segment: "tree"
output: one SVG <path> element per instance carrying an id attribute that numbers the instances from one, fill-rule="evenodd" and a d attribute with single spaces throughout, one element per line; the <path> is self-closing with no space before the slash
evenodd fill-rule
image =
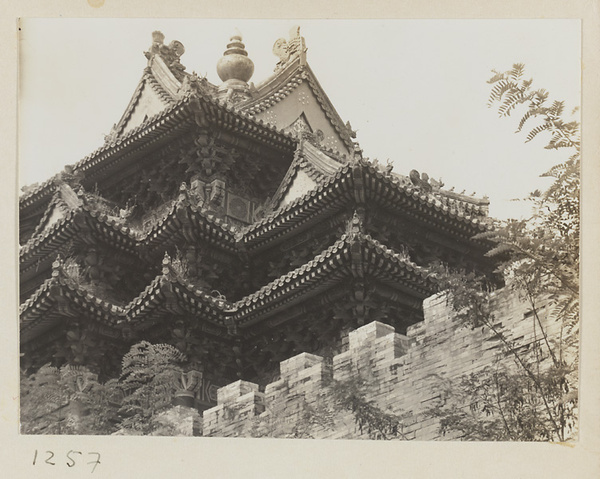
<path id="1" fill-rule="evenodd" d="M 494 246 L 487 254 L 499 260 L 498 271 L 504 275 L 508 286 L 527 300 L 531 308 L 531 323 L 535 336 L 533 343 L 526 348 L 510 340 L 508 333 L 495 323 L 490 301 L 490 287 L 485 278 L 453 272 L 439 265 L 432 267 L 442 286 L 451 291 L 452 304 L 463 325 L 484 326 L 502 344 L 506 357 L 514 360 L 513 368 L 503 362 L 450 382 L 443 382 L 442 402 L 428 412 L 439 419 L 442 433 L 452 432 L 465 439 L 506 440 L 566 440 L 576 434 L 579 302 L 579 203 L 580 131 L 579 122 L 564 120 L 564 101 L 548 102 L 549 93 L 542 89 L 532 90 L 532 79 L 524 79 L 524 66 L 516 63 L 510 71 L 495 74 L 489 81 L 492 86 L 489 106 L 497 106 L 501 118 L 517 111 L 522 113 L 516 132 L 522 132 L 526 125 L 532 125 L 526 136 L 527 143 L 543 132 L 551 134 L 545 149 L 569 149 L 572 153 L 567 160 L 554 166 L 541 176 L 554 178 L 548 190 L 533 192 L 528 199 L 533 205 L 531 217 L 523 220 L 509 220 L 476 237 L 493 242 Z M 550 315 L 554 322 L 543 321 L 541 310 L 547 304 L 553 305 Z"/>
<path id="2" fill-rule="evenodd" d="M 569 149 L 574 150 L 568 160 L 554 166 L 541 176 L 554 178 L 552 185 L 544 192 L 534 191 L 529 198 L 535 209 L 532 217 L 523 221 L 510 220 L 502 227 L 479 236 L 494 241 L 498 246 L 487 254 L 494 256 L 508 251 L 510 255 L 501 268 L 509 271 L 522 282 L 530 297 L 548 292 L 561 310 L 561 314 L 572 319 L 578 314 L 579 296 L 579 247 L 580 233 L 579 210 L 580 184 L 580 130 L 578 121 L 564 121 L 564 102 L 556 101 L 547 106 L 548 93 L 544 90 L 531 90 L 532 80 L 523 80 L 524 66 L 516 63 L 510 71 L 503 73 L 496 73 L 488 82 L 493 85 L 489 105 L 499 104 L 498 110 L 501 116 L 508 116 L 520 105 L 526 106 L 526 110 L 519 122 L 517 132 L 521 132 L 526 124 L 537 119 L 539 123 L 527 133 L 526 141 L 532 141 L 539 133 L 547 131 L 551 136 L 546 149 Z"/>
<path id="3" fill-rule="evenodd" d="M 83 366 L 75 366 L 67 364 L 59 368 L 46 365 L 30 376 L 22 374 L 21 383 L 21 432 L 25 434 L 109 434 L 115 430 L 116 408 L 114 404 L 115 382 L 111 381 L 104 384 L 99 383 L 96 375 Z"/>
<path id="4" fill-rule="evenodd" d="M 83 366 L 66 364 L 59 368 L 46 365 L 31 375 L 21 374 L 21 431 L 26 434 L 110 434 L 120 429 L 136 434 L 148 434 L 161 425 L 157 421 L 159 415 L 170 407 L 182 373 L 181 365 L 187 358 L 176 348 L 166 344 L 153 344 L 143 341 L 132 346 L 129 352 L 123 357 L 121 376 L 100 384 L 97 376 Z"/>
<path id="5" fill-rule="evenodd" d="M 156 425 L 153 421 L 159 414 L 171 406 L 173 397 L 177 387 L 177 383 L 182 373 L 181 365 L 186 359 L 185 355 L 176 348 L 167 344 L 159 344 L 153 345 L 145 340 L 132 346 L 129 352 L 123 358 L 121 375 L 119 379 L 119 387 L 124 395 L 119 413 L 123 417 L 120 426 L 132 432 L 140 434 L 150 434 Z"/>

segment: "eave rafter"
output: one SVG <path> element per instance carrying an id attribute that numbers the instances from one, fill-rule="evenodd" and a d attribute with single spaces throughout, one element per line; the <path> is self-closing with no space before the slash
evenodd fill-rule
<path id="1" fill-rule="evenodd" d="M 397 177 L 386 174 L 366 160 L 359 160 L 353 163 L 341 166 L 335 174 L 312 190 L 245 229 L 243 233 L 243 241 L 248 251 L 264 249 L 275 240 L 294 234 L 307 222 L 316 223 L 344 208 L 383 208 L 391 214 L 407 218 L 432 230 L 439 231 L 458 241 L 485 248 L 486 243 L 471 239 L 474 235 L 488 229 L 487 221 L 483 215 L 478 215 L 479 210 L 474 210 L 473 214 L 467 214 L 445 205 L 432 194 L 427 194 L 415 187 L 403 184 Z"/>
<path id="2" fill-rule="evenodd" d="M 170 257 L 166 254 L 162 266 L 162 273 L 158 276 L 145 288 L 143 292 L 128 304 L 125 309 L 125 314 L 127 321 L 138 329 L 145 327 L 144 323 L 147 319 L 154 318 L 156 313 L 164 313 L 165 311 L 176 314 L 187 314 L 201 317 L 203 321 L 209 322 L 217 326 L 224 327 L 226 323 L 226 312 L 230 303 L 220 297 L 216 297 L 202 289 L 196 287 L 181 276 L 177 271 L 176 267 Z"/>
<path id="3" fill-rule="evenodd" d="M 322 253 L 301 267 L 290 272 L 270 283 L 251 295 L 235 303 L 237 311 L 233 318 L 239 321 L 240 327 L 263 318 L 265 314 L 271 315 L 281 309 L 281 304 L 292 304 L 300 296 L 304 302 L 308 295 L 315 294 L 345 279 L 353 279 L 355 284 L 364 283 L 369 278 L 376 279 L 382 271 L 386 276 L 399 282 L 404 292 L 410 291 L 415 298 L 421 300 L 436 291 L 435 281 L 427 275 L 425 270 L 413 264 L 401 255 L 385 247 L 370 237 L 361 232 L 354 217 L 351 223 L 351 231 Z M 322 289 L 317 291 L 316 284 Z"/>
<path id="4" fill-rule="evenodd" d="M 264 151 L 270 149 L 281 153 L 290 154 L 295 150 L 297 140 L 290 135 L 246 113 L 237 110 L 203 92 L 201 88 L 191 88 L 178 100 L 153 117 L 147 119 L 141 124 L 121 136 L 113 137 L 101 147 L 77 163 L 71 168 L 74 174 L 81 175 L 81 184 L 90 188 L 101 179 L 108 176 L 118 166 L 123 168 L 123 162 L 130 162 L 161 145 L 178 137 L 186 131 L 199 127 L 204 128 L 208 127 L 233 133 L 241 138 L 246 138 L 257 145 L 255 149 Z M 60 181 L 60 173 L 43 184 L 21 196 L 19 200 L 20 215 L 32 216 L 46 209 L 48 201 Z M 230 138 L 233 142 L 240 141 Z"/>
<path id="5" fill-rule="evenodd" d="M 243 241 L 248 251 L 257 245 L 271 241 L 273 237 L 278 237 L 288 234 L 309 221 L 313 222 L 320 221 L 326 216 L 334 213 L 347 204 L 350 181 L 350 169 L 349 165 L 343 165 L 336 174 L 314 189 L 248 227 L 243 232 Z"/>
<path id="6" fill-rule="evenodd" d="M 142 259 L 150 252 L 164 252 L 165 245 L 172 244 L 179 238 L 190 239 L 211 244 L 232 254 L 236 252 L 235 230 L 214 215 L 202 209 L 197 208 L 185 201 L 174 201 L 163 217 L 145 233 L 127 226 L 126 222 L 103 212 L 95 210 L 85 204 L 71 210 L 66 211 L 63 217 L 53 224 L 33 237 L 19 251 L 21 279 L 27 279 L 31 273 L 39 269 L 40 264 L 49 264 L 72 241 L 86 236 L 101 239 L 104 243 Z"/>
<path id="7" fill-rule="evenodd" d="M 185 197 L 172 202 L 171 206 L 166 213 L 138 242 L 140 248 L 159 251 L 164 251 L 166 244 L 173 244 L 179 239 L 192 242 L 208 243 L 232 254 L 236 253 L 236 229 L 231 227 L 217 216 L 205 208 L 200 208 L 192 204 Z"/>
<path id="8" fill-rule="evenodd" d="M 446 229 L 455 237 L 469 242 L 470 234 L 483 230 L 485 226 L 478 218 L 449 214 L 432 198 L 411 187 L 388 178 L 365 161 L 361 160 L 353 164 L 341 166 L 334 176 L 317 188 L 256 224 L 237 234 L 215 218 L 184 202 L 175 202 L 164 218 L 144 236 L 116 220 L 83 206 L 70 211 L 24 246 L 20 254 L 23 273 L 34 267 L 39 259 L 47 257 L 84 230 L 96 237 L 100 236 L 117 247 L 139 255 L 140 248 L 157 248 L 178 234 L 185 234 L 197 240 L 205 240 L 217 245 L 233 254 L 258 251 L 255 245 L 264 244 L 293 235 L 310 225 L 353 205 L 358 207 L 358 215 L 364 214 L 356 200 L 378 203 L 392 213 L 397 208 L 402 215 L 414 215 L 415 219 L 440 229 L 439 222 L 447 222 Z M 299 269 L 290 272 L 253 294 L 218 312 L 217 318 L 234 318 L 236 326 L 251 322 L 250 315 L 258 320 L 267 310 L 274 311 L 297 301 L 288 297 L 292 293 L 299 302 L 305 295 L 307 285 L 316 283 L 315 278 L 320 277 L 323 289 L 339 280 L 336 276 L 327 276 L 329 267 L 338 264 L 338 272 L 351 267 L 343 261 L 342 247 L 338 242 L 330 248 L 341 248 L 331 259 L 332 250 L 328 250 Z M 386 250 L 380 245 L 374 248 L 391 257 L 378 261 L 379 267 L 378 274 L 390 275 L 403 284 L 401 270 L 390 271 L 390 260 L 396 253 Z M 145 304 L 144 308 L 156 307 L 145 301 L 157 293 L 145 292 L 133 301 L 125 317 L 141 317 L 138 305 Z M 414 294 L 421 296 L 432 291 L 429 287 L 422 288 L 412 275 L 405 285 Z M 197 298 L 188 301 L 189 293 L 177 286 L 177 291 L 184 295 L 184 307 L 193 306 Z M 361 232 L 364 241 L 376 245 L 370 237 Z M 328 263 L 314 270 L 324 257 L 328 257 Z M 364 264 L 372 266 L 374 255 Z M 193 314 L 201 312 L 191 308 Z"/>
<path id="9" fill-rule="evenodd" d="M 72 241 L 88 237 L 98 238 L 117 249 L 139 257 L 137 244 L 138 240 L 136 232 L 120 221 L 104 213 L 92 209 L 83 203 L 77 208 L 67 211 L 62 218 L 29 240 L 19 251 L 20 269 L 21 279 L 27 279 L 42 265 L 54 260 L 59 253 Z"/>
<path id="10" fill-rule="evenodd" d="M 92 321 L 92 328 L 106 336 L 116 338 L 121 337 L 120 325 L 123 320 L 123 308 L 95 296 L 71 280 L 60 271 L 60 265 L 56 264 L 51 278 L 45 281 L 38 289 L 20 308 L 20 334 L 21 342 L 26 342 L 50 329 L 65 318 L 86 318 Z"/>
<path id="11" fill-rule="evenodd" d="M 69 315 L 67 309 L 72 303 L 83 315 L 89 315 L 126 335 L 129 330 L 142 330 L 155 324 L 165 313 L 190 315 L 202 319 L 214 335 L 226 335 L 226 331 L 235 333 L 240 328 L 247 328 L 297 304 L 302 302 L 358 275 L 362 281 L 367 276 L 377 277 L 382 270 L 386 277 L 403 284 L 404 292 L 420 299 L 435 291 L 435 285 L 423 270 L 359 231 L 354 231 L 343 236 L 334 244 L 302 266 L 284 275 L 250 295 L 234 303 L 196 287 L 182 277 L 173 261 L 167 255 L 163 261 L 163 271 L 139 295 L 127 304 L 117 305 L 96 297 L 68 276 L 59 260 L 54 263 L 52 276 L 20 307 L 21 319 L 24 330 L 30 330 L 41 321 L 48 304 L 54 305 L 61 301 L 68 303 L 64 314 Z M 378 256 L 386 257 L 385 262 L 372 260 Z"/>
<path id="12" fill-rule="evenodd" d="M 21 320 L 21 336 L 26 340 L 44 331 L 49 327 L 47 322 L 56 322 L 65 317 L 90 317 L 107 327 L 117 336 L 128 336 L 132 330 L 139 330 L 151 326 L 157 317 L 163 316 L 165 312 L 199 315 L 203 320 L 225 329 L 225 309 L 229 303 L 196 288 L 175 273 L 170 258 L 166 257 L 163 263 L 163 271 L 136 297 L 126 304 L 116 304 L 98 297 L 88 291 L 87 287 L 78 283 L 66 270 L 60 258 L 53 263 L 52 277 L 44 282 L 32 296 L 22 304 L 19 311 Z M 53 309 L 53 314 L 48 313 Z"/>

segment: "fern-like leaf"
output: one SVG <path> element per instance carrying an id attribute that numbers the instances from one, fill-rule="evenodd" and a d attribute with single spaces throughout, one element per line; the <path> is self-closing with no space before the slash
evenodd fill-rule
<path id="1" fill-rule="evenodd" d="M 515 81 L 518 81 L 522 76 L 524 72 L 525 65 L 521 63 L 517 63 L 513 65 L 512 69 L 509 74 L 511 78 Z"/>
<path id="2" fill-rule="evenodd" d="M 551 128 L 551 124 L 545 123 L 536 127 L 530 131 L 526 138 L 526 142 L 530 142 L 531 141 L 540 133 Z"/>
<path id="3" fill-rule="evenodd" d="M 492 84 L 497 82 L 503 79 L 505 79 L 506 75 L 502 72 L 499 72 L 495 70 L 491 70 L 493 71 L 491 72 L 495 74 L 488 80 L 487 81 L 488 84 Z"/>
<path id="4" fill-rule="evenodd" d="M 516 132 L 517 133 L 521 132 L 523 127 L 527 121 L 528 120 L 533 117 L 534 117 L 538 114 L 538 110 L 536 109 L 529 109 L 523 116 L 520 121 L 518 125 Z"/>
<path id="5" fill-rule="evenodd" d="M 554 101 L 552 105 L 549 110 L 549 113 L 557 117 L 559 117 L 563 114 L 564 108 L 564 101 Z"/>
<path id="6" fill-rule="evenodd" d="M 494 101 L 500 101 L 506 92 L 513 90 L 517 85 L 506 80 L 501 80 L 493 87 L 488 104 L 490 107 Z"/>

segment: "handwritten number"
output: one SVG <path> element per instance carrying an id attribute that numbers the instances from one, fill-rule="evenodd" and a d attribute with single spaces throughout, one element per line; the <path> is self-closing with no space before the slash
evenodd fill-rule
<path id="1" fill-rule="evenodd" d="M 47 457 L 45 461 L 47 464 L 54 465 L 56 464 L 54 463 L 49 461 L 54 457 L 54 453 L 51 451 L 46 451 L 47 454 L 49 454 L 48 459 Z"/>
<path id="2" fill-rule="evenodd" d="M 75 464 L 75 459 L 71 457 L 71 454 L 77 454 L 81 455 L 82 453 L 79 451 L 74 451 L 72 450 L 68 452 L 67 455 L 68 460 L 72 462 L 72 463 L 67 462 L 67 466 L 69 467 L 73 467 Z"/>
<path id="3" fill-rule="evenodd" d="M 91 472 L 93 473 L 98 464 L 100 464 L 100 454 L 96 452 L 89 452 L 88 455 L 93 454 L 97 455 L 97 457 L 96 461 L 88 462 L 88 464 L 94 464 L 94 465 Z"/>
<path id="4" fill-rule="evenodd" d="M 70 469 L 76 465 L 75 455 L 84 455 L 81 451 L 70 450 L 66 455 L 68 462 L 65 463 Z M 87 456 L 92 455 L 96 456 L 96 459 L 89 462 L 86 464 L 93 465 L 91 472 L 92 474 L 101 462 L 100 460 L 101 454 L 96 452 L 89 452 Z M 57 464 L 51 461 L 55 455 L 53 451 L 45 451 L 48 456 L 47 457 L 44 462 L 53 466 Z M 34 455 L 32 464 L 35 466 L 37 463 L 38 454 L 38 450 L 36 448 L 34 451 Z"/>

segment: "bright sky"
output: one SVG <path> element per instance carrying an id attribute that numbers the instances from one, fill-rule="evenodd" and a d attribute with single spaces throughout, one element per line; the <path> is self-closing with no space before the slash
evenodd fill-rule
<path id="1" fill-rule="evenodd" d="M 537 176 L 568 157 L 568 153 L 544 150 L 546 136 L 524 145 L 525 135 L 514 135 L 518 118 L 499 119 L 495 111 L 487 107 L 491 69 L 508 70 L 516 61 L 526 64 L 526 76 L 534 78 L 534 87 L 548 89 L 552 99 L 566 100 L 568 111 L 580 104 L 580 22 L 576 20 L 286 20 L 26 19 L 21 26 L 20 115 L 20 185 L 42 182 L 67 165 L 75 163 L 102 145 L 104 137 L 124 111 L 147 63 L 143 53 L 150 46 L 152 30 L 162 30 L 166 44 L 177 38 L 187 49 L 181 60 L 189 72 L 195 71 L 217 85 L 216 64 L 237 27 L 256 68 L 252 81 L 258 83 L 271 74 L 277 59 L 271 52 L 274 41 L 287 36 L 291 26 L 299 24 L 308 48 L 308 62 L 343 120 L 349 120 L 367 157 L 394 161 L 394 171 L 405 174 L 414 168 L 444 182 L 446 187 L 491 198 L 491 215 L 501 218 L 517 217 L 526 212 L 520 203 L 510 202 L 548 183 Z"/>

